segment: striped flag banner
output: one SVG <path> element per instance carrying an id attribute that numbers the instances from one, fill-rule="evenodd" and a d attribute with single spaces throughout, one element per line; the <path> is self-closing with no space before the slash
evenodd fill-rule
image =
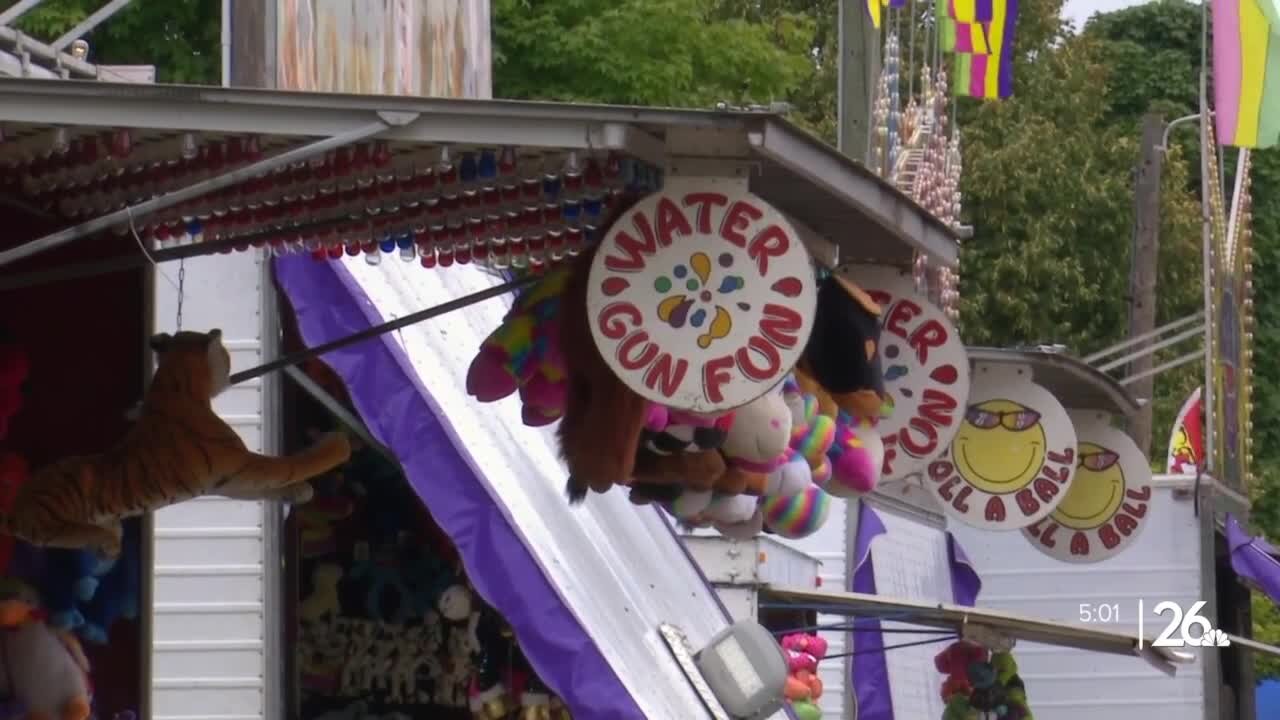
<path id="1" fill-rule="evenodd" d="M 882 23 L 883 7 L 887 7 L 895 9 L 900 9 L 906 6 L 908 0 L 865 0 L 868 14 L 872 21 L 875 28 L 880 28 Z"/>
<path id="2" fill-rule="evenodd" d="M 1015 34 L 1019 0 L 992 0 L 993 14 L 991 22 L 984 25 L 987 54 L 966 53 L 960 50 L 959 28 L 957 27 L 956 49 L 954 59 L 953 87 L 956 95 L 985 99 L 1003 99 L 1012 95 Z"/>
<path id="3" fill-rule="evenodd" d="M 1280 143 L 1280 24 L 1270 19 L 1280 13 L 1280 0 L 1213 0 L 1213 59 L 1215 114 L 1218 141 L 1224 145 L 1246 148 L 1267 148 Z"/>
<path id="4" fill-rule="evenodd" d="M 988 40 L 988 29 L 985 23 L 960 21 L 950 16 L 951 3 L 957 0 L 936 0 L 935 15 L 938 19 L 938 30 L 942 50 L 947 52 L 985 55 L 990 53 L 990 44 Z M 1000 0 L 986 0 L 990 4 Z"/>
<path id="5" fill-rule="evenodd" d="M 947 16 L 958 22 L 965 23 L 990 22 L 993 18 L 993 8 L 994 0 L 947 0 Z"/>

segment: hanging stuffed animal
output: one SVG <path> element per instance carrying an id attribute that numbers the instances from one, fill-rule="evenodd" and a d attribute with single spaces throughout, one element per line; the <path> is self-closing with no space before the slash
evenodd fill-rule
<path id="1" fill-rule="evenodd" d="M 596 245 L 594 249 L 581 254 L 571 269 L 564 295 L 560 324 L 561 349 L 568 381 L 564 414 L 557 429 L 561 451 L 569 470 L 566 491 L 571 503 L 582 502 L 589 491 L 605 493 L 615 484 L 629 482 L 633 475 L 642 432 L 647 420 L 649 403 L 620 380 L 601 356 L 590 330 L 586 308 L 589 274 L 595 251 L 601 246 Z"/>
<path id="2" fill-rule="evenodd" d="M 705 494 L 709 502 L 709 493 L 727 468 L 723 455 L 718 451 L 724 443 L 735 417 L 733 412 L 711 416 L 679 411 L 652 403 L 648 409 L 646 423 L 636 460 L 633 479 L 629 489 L 631 501 L 640 505 L 653 501 L 674 502 L 685 491 Z"/>
<path id="3" fill-rule="evenodd" d="M 827 452 L 831 463 L 831 476 L 822 486 L 830 494 L 844 498 L 858 497 L 874 491 L 882 472 L 885 452 L 883 442 L 873 420 L 855 418 L 842 411 L 836 424 L 836 436 Z"/>
<path id="4" fill-rule="evenodd" d="M 467 392 L 482 403 L 495 402 L 518 391 L 523 407 L 522 413 L 525 425 L 536 426 L 546 425 L 560 418 L 564 410 L 567 388 L 564 362 L 561 353 L 560 322 L 564 290 L 570 274 L 570 268 L 557 267 L 517 299 L 500 326 L 486 338 L 469 368 L 466 383 Z"/>
<path id="5" fill-rule="evenodd" d="M 715 488 L 719 493 L 731 495 L 745 493 L 757 496 L 764 495 L 769 484 L 769 476 L 784 466 L 788 459 L 792 428 L 792 411 L 785 398 L 783 385 L 780 385 L 734 411 L 734 419 L 721 449 L 728 466 L 725 473 L 716 481 Z"/>
<path id="6" fill-rule="evenodd" d="M 798 720 L 817 720 L 823 715 L 817 703 L 823 692 L 823 684 L 817 673 L 818 663 L 826 656 L 827 644 L 820 636 L 799 633 L 783 636 L 781 644 L 787 657 L 789 674 L 784 687 L 784 694 Z"/>
<path id="7" fill-rule="evenodd" d="M 11 698 L 21 706 L 22 717 L 33 719 L 87 720 L 91 710 L 91 687 L 88 662 L 77 640 L 70 633 L 54 630 L 43 621 L 42 613 L 32 604 L 19 597 L 8 597 L 5 602 L 9 606 L 0 635 L 0 695 Z"/>
<path id="8" fill-rule="evenodd" d="M 818 398 L 821 413 L 833 418 L 843 411 L 858 419 L 878 419 L 885 394 L 883 375 L 878 352 L 881 309 L 868 294 L 845 277 L 832 274 L 820 282 L 812 332 L 796 370 L 796 377 L 802 388 Z"/>
<path id="9" fill-rule="evenodd" d="M 159 356 L 158 367 L 143 403 L 141 417 L 118 446 L 99 455 L 63 459 L 36 471 L 20 486 L 12 504 L 0 519 L 0 531 L 39 546 L 94 549 L 111 558 L 119 554 L 122 538 L 121 519 L 204 495 L 216 494 L 237 499 L 309 499 L 312 490 L 306 481 L 334 468 L 348 458 L 351 446 L 343 433 L 328 434 L 309 450 L 286 458 L 252 454 L 234 429 L 214 413 L 210 400 L 229 385 L 230 357 L 221 340 L 221 330 L 207 333 L 184 332 L 154 336 L 150 344 Z"/>

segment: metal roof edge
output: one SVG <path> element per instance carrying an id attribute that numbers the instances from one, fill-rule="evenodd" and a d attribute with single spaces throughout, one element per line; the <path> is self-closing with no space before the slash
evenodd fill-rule
<path id="1" fill-rule="evenodd" d="M 1127 416 L 1132 414 L 1140 408 L 1138 400 L 1113 378 L 1077 357 L 1065 353 L 1029 348 L 1006 348 L 967 347 L 970 363 L 1023 364 L 1030 365 L 1037 382 L 1043 385 L 1069 409 L 1088 410 L 1102 410 Z M 1049 369 L 1060 371 L 1096 391 L 1112 403 L 1110 407 L 1090 407 L 1071 405 L 1074 394 L 1070 386 L 1062 383 L 1041 383 L 1043 373 L 1036 371 Z"/>

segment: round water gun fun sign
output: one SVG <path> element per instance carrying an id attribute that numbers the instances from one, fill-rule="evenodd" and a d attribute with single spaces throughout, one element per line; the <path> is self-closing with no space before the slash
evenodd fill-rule
<path id="1" fill-rule="evenodd" d="M 701 180 L 669 182 L 665 189 L 645 198 L 616 220 L 600 245 L 590 271 L 587 310 L 593 337 L 605 361 L 623 382 L 646 399 L 674 408 L 702 413 L 728 410 L 752 401 L 782 380 L 798 360 L 811 332 L 816 302 L 816 283 L 807 250 L 782 214 L 735 183 Z"/>

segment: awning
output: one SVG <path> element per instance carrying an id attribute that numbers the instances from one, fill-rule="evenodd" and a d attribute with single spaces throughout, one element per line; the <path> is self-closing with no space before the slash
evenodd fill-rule
<path id="1" fill-rule="evenodd" d="M 432 516 L 456 544 L 475 589 L 511 623 L 534 669 L 579 714 L 622 719 L 703 717 L 701 703 L 657 632 L 660 621 L 678 625 L 699 648 L 731 621 L 659 510 L 635 508 L 621 492 L 591 496 L 584 505 L 570 508 L 563 496 L 564 475 L 550 430 L 524 426 L 517 399 L 478 407 L 467 394 L 462 379 L 481 340 L 498 324 L 510 303 L 492 301 L 325 355 L 324 360 L 342 377 L 356 408 L 377 440 L 392 450 Z M 497 279 L 478 272 L 440 272 L 437 282 L 421 283 L 422 269 L 398 263 L 372 267 L 362 261 L 326 263 L 291 256 L 276 261 L 277 278 L 295 310 L 304 340 L 314 346 L 401 315 L 499 284 Z"/>
<path id="2" fill-rule="evenodd" d="M 967 352 L 972 363 L 1011 364 L 1027 365 L 1031 367 L 1034 381 L 1054 395 L 1067 409 L 1100 410 L 1121 417 L 1129 416 L 1139 409 L 1139 402 L 1117 380 L 1080 359 L 1052 348 L 1000 348 L 970 347 Z"/>
<path id="3" fill-rule="evenodd" d="M 1172 675 L 1178 664 L 1193 662 L 1193 655 L 1150 646 L 1150 638 L 1145 639 L 1140 650 L 1137 637 L 1120 632 L 1022 617 L 983 609 L 905 601 L 858 593 L 777 589 L 769 588 L 771 600 L 800 607 L 817 608 L 823 613 L 848 615 L 852 617 L 891 618 L 898 621 L 928 627 L 951 630 L 962 636 L 975 629 L 1020 640 L 1118 655 L 1126 655 L 1143 658 L 1162 671 Z"/>
<path id="4" fill-rule="evenodd" d="M 1250 537 L 1232 514 L 1226 514 L 1224 533 L 1229 550 L 1232 569 L 1240 576 L 1256 587 L 1275 603 L 1280 604 L 1280 552 L 1262 536 Z"/>
<path id="5" fill-rule="evenodd" d="M 748 177 L 751 190 L 790 216 L 803 237 L 840 245 L 842 259 L 906 265 L 916 249 L 942 264 L 955 264 L 958 251 L 954 232 L 903 193 L 774 113 L 682 110 L 503 101 L 416 98 L 94 82 L 0 79 L 0 164 L 10 181 L 19 180 L 24 201 L 61 212 L 71 223 L 92 220 L 108 208 L 116 213 L 108 226 L 146 225 L 150 215 L 159 221 L 160 260 L 249 244 L 229 240 L 222 246 L 164 247 L 165 239 L 182 232 L 180 212 L 166 206 L 194 182 L 206 188 L 233 169 L 246 170 L 255 159 L 266 163 L 266 183 L 247 173 L 233 184 L 270 207 L 290 194 L 290 171 L 307 169 L 306 146 L 322 138 L 351 137 L 350 144 L 385 140 L 385 151 L 396 163 L 447 146 L 458 151 L 515 147 L 522 172 L 560 174 L 568 153 L 592 154 L 615 153 L 655 168 L 679 173 Z M 258 243 L 313 218 L 275 217 L 271 212 L 239 213 L 230 230 Z M 202 152 L 212 143 L 247 147 L 251 139 L 255 150 L 233 164 L 220 147 L 216 172 L 210 171 Z M 86 203 L 98 181 L 114 183 L 106 203 Z M 76 144 L 81 139 L 93 146 L 92 157 Z M 120 200 L 135 205 L 130 217 L 122 211 Z M 296 154 L 274 167 L 270 161 L 291 152 Z M 0 265 L 13 257 L 4 252 Z M 113 149 L 129 151 L 113 157 Z"/>

